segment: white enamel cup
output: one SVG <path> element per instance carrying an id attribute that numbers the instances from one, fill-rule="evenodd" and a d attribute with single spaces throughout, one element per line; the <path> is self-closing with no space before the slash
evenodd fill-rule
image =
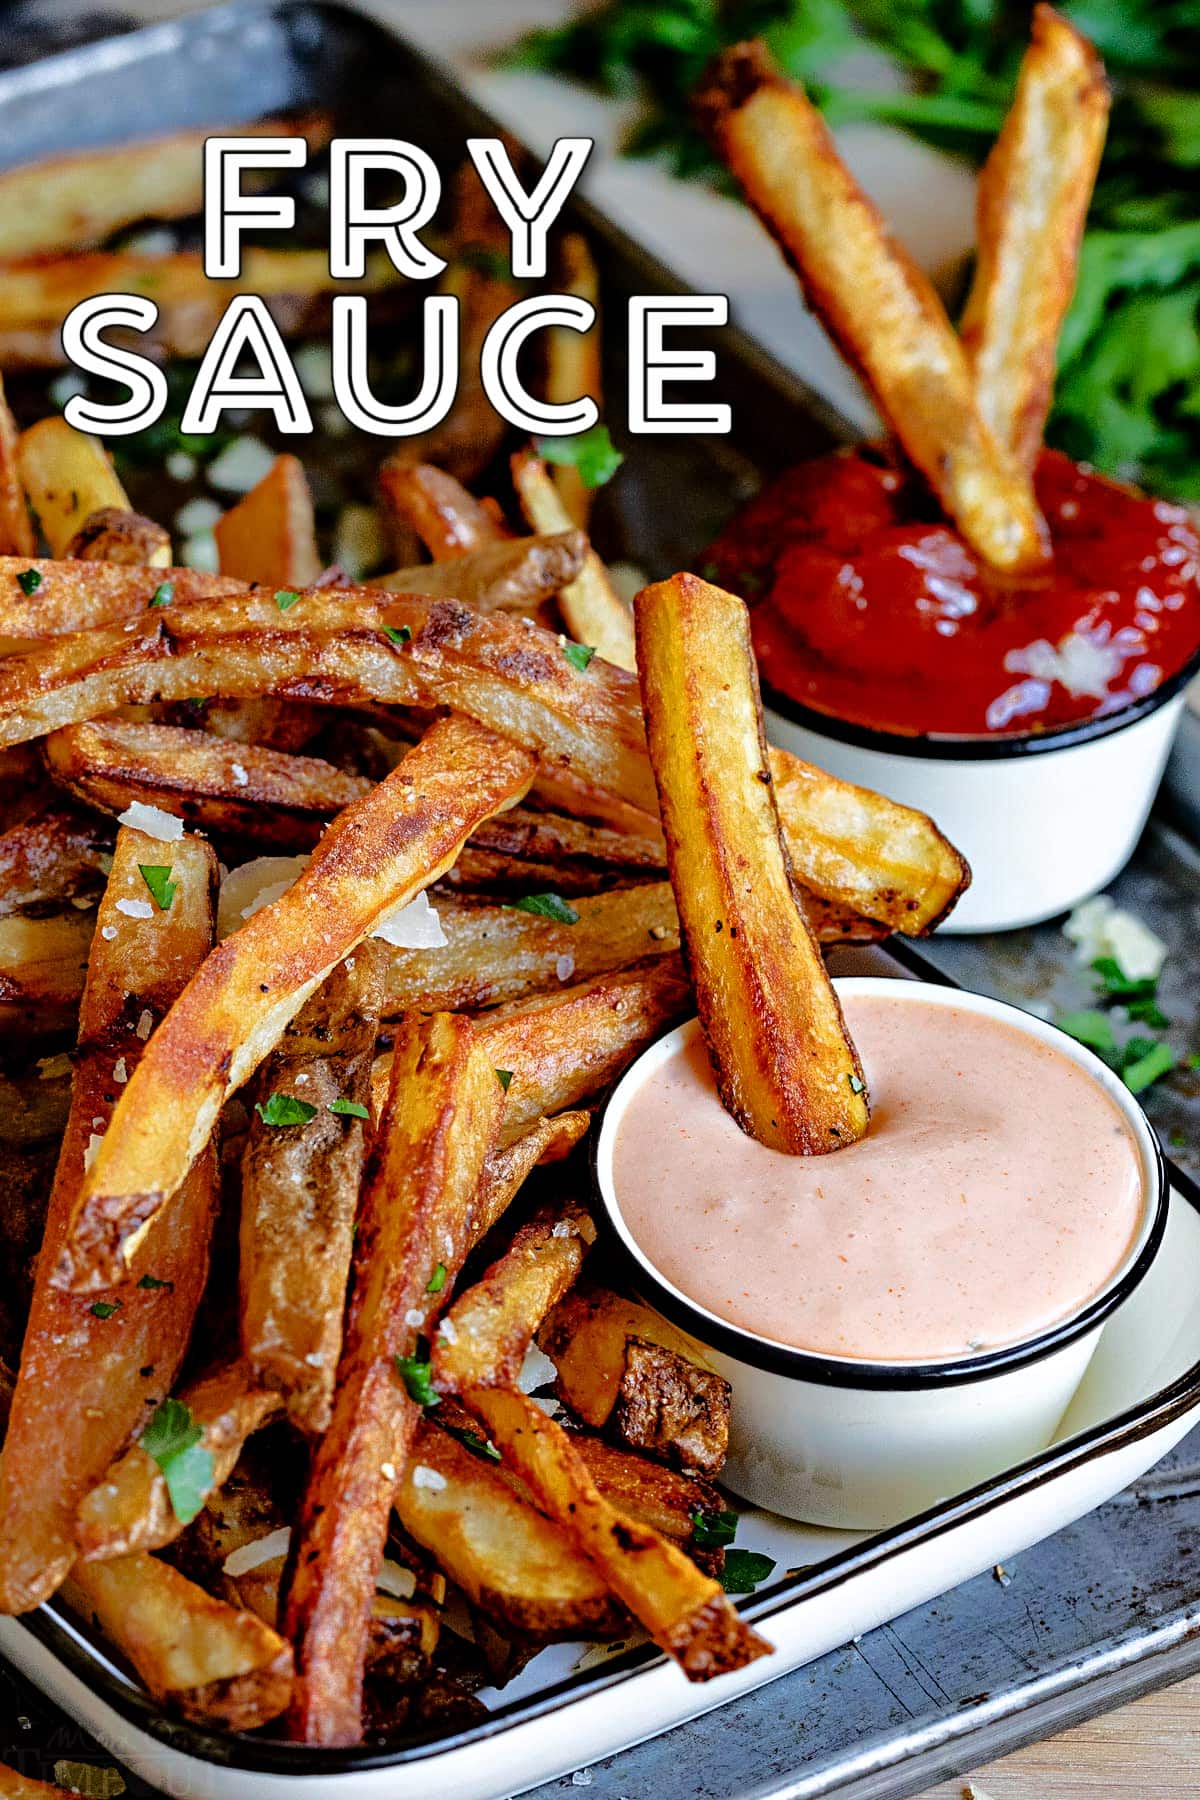
<path id="1" fill-rule="evenodd" d="M 1143 1213 L 1127 1254 L 1103 1288 L 1060 1323 L 1030 1340 L 1000 1350 L 939 1363 L 871 1362 L 803 1351 L 728 1323 L 690 1299 L 649 1262 L 624 1220 L 613 1178 L 613 1148 L 629 1099 L 700 1027 L 694 1019 L 666 1035 L 634 1062 L 608 1100 L 592 1156 L 601 1212 L 640 1298 L 693 1340 L 699 1360 L 726 1378 L 733 1389 L 729 1457 L 721 1480 L 737 1495 L 786 1516 L 832 1527 L 874 1529 L 897 1523 L 1036 1454 L 1048 1445 L 1086 1370 L 1106 1320 L 1133 1292 L 1153 1262 L 1165 1225 L 1169 1191 L 1158 1140 L 1133 1096 L 1099 1058 L 1052 1026 L 990 997 L 882 976 L 839 979 L 833 985 L 844 997 L 880 993 L 898 1004 L 968 1011 L 998 1018 L 1067 1055 L 1111 1096 L 1133 1134 L 1141 1168 Z"/>

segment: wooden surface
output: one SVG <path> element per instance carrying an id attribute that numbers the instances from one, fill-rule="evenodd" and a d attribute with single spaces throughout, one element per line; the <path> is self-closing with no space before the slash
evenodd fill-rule
<path id="1" fill-rule="evenodd" d="M 1033 1745 L 968 1777 L 945 1781 L 921 1796 L 921 1800 L 1029 1800 L 1163 1800 L 1164 1796 L 1200 1795 L 1200 1677 L 1194 1677 L 1044 1742 Z"/>

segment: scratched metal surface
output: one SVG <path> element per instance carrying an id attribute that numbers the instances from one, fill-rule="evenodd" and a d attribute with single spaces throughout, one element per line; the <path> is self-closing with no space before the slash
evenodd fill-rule
<path id="1" fill-rule="evenodd" d="M 1193 1606 L 1191 1565 L 1200 1537 L 1200 1432 L 1131 1490 L 1013 1562 L 1007 1584 L 984 1575 L 737 1703 L 537 1792 L 535 1800 L 586 1787 L 600 1800 L 811 1800 L 834 1793 L 842 1800 L 899 1800 L 935 1780 L 1200 1666 L 1200 1607 Z M 755 444 L 657 442 L 649 479 L 614 483 L 605 528 L 606 552 L 636 556 L 653 573 L 679 565 L 716 525 L 733 492 L 752 483 L 754 471 L 827 442 L 828 420 L 790 412 L 782 429 L 759 380 L 743 370 L 736 384 L 740 415 L 753 421 Z M 1162 992 L 1180 1047 L 1200 1044 L 1195 976 L 1200 940 L 1200 856 L 1158 824 L 1113 892 L 1158 929 L 1173 949 Z M 1055 927 L 999 939 L 942 940 L 930 952 L 948 975 L 1039 1009 L 1085 1004 L 1089 985 Z M 113 1791 L 64 1764 L 112 1768 L 114 1760 L 22 1678 L 0 1664 L 0 1758 L 27 1774 L 100 1793 Z M 1178 1160 L 1200 1174 L 1200 1076 L 1190 1074 L 1150 1096 L 1151 1113 Z M 0 53 L 54 48 L 37 30 L 54 12 L 76 37 L 95 34 L 68 2 L 55 3 L 10 10 Z M 43 98 L 24 121 L 20 141 L 48 147 L 59 133 Z M 169 78 L 143 88 L 139 114 L 144 130 L 157 128 L 149 112 L 172 108 Z M 154 1790 L 124 1769 L 125 1792 L 148 1800 Z M 637 292 L 661 283 L 639 278 Z"/>

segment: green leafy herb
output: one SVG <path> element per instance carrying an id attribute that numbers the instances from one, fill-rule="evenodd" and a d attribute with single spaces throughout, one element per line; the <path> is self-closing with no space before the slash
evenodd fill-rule
<path id="1" fill-rule="evenodd" d="M 149 608 L 164 607 L 173 601 L 175 591 L 173 582 L 163 581 L 155 590 L 148 604 Z"/>
<path id="2" fill-rule="evenodd" d="M 140 1279 L 138 1283 L 139 1288 L 146 1290 L 173 1289 L 173 1282 L 161 1280 L 146 1272 Z"/>
<path id="3" fill-rule="evenodd" d="M 431 1366 L 427 1354 L 423 1357 L 417 1355 L 409 1356 L 396 1355 L 395 1360 L 396 1369 L 411 1399 L 418 1405 L 428 1408 L 439 1404 L 439 1397 L 434 1390 L 431 1381 Z"/>
<path id="4" fill-rule="evenodd" d="M 88 1308 L 91 1314 L 101 1320 L 105 1320 L 111 1317 L 121 1309 L 122 1302 L 97 1301 Z"/>
<path id="5" fill-rule="evenodd" d="M 396 645 L 402 645 L 411 641 L 412 633 L 408 625 L 397 628 L 385 626 L 384 631 L 389 640 Z"/>
<path id="6" fill-rule="evenodd" d="M 342 1097 L 340 1097 L 328 1105 L 328 1111 L 333 1114 L 352 1117 L 364 1120 L 369 1120 L 370 1116 L 369 1110 L 365 1104 Z"/>
<path id="7" fill-rule="evenodd" d="M 1086 1009 L 1062 1015 L 1056 1022 L 1060 1029 L 1076 1040 L 1106 1058 L 1117 1051 L 1117 1041 L 1112 1021 L 1106 1013 L 1093 1009 Z"/>
<path id="8" fill-rule="evenodd" d="M 693 1527 L 692 1542 L 696 1549 L 722 1549 L 731 1544 L 735 1538 L 738 1525 L 738 1513 L 726 1510 L 718 1512 L 706 1513 L 697 1511 L 690 1516 Z"/>
<path id="9" fill-rule="evenodd" d="M 435 1267 L 425 1290 L 426 1294 L 435 1295 L 443 1291 L 446 1284 L 448 1272 L 445 1264 L 439 1262 Z"/>
<path id="10" fill-rule="evenodd" d="M 1136 1095 L 1175 1068 L 1176 1056 L 1170 1045 L 1162 1041 L 1155 1042 L 1143 1039 L 1133 1039 L 1124 1046 L 1122 1066 L 1120 1072 L 1125 1085 Z"/>
<path id="11" fill-rule="evenodd" d="M 274 1092 L 265 1104 L 256 1102 L 255 1109 L 265 1125 L 276 1127 L 296 1126 L 306 1124 L 316 1115 L 317 1107 L 287 1094 Z"/>
<path id="12" fill-rule="evenodd" d="M 40 571 L 35 568 L 29 568 L 18 573 L 16 577 L 17 583 L 24 595 L 30 597 L 39 589 L 43 581 L 43 577 Z"/>
<path id="13" fill-rule="evenodd" d="M 185 1402 L 172 1398 L 163 1402 L 152 1417 L 141 1437 L 141 1446 L 157 1464 L 163 1475 L 177 1520 L 186 1525 L 195 1518 L 203 1506 L 214 1480 L 213 1455 L 201 1445 L 202 1429 Z"/>
<path id="14" fill-rule="evenodd" d="M 564 655 L 570 664 L 579 672 L 585 672 L 596 653 L 595 648 L 572 642 L 567 642 L 562 645 Z"/>
<path id="15" fill-rule="evenodd" d="M 180 883 L 171 881 L 172 866 L 144 865 L 138 864 L 139 870 L 154 901 L 161 911 L 169 910 Z"/>
<path id="16" fill-rule="evenodd" d="M 492 1442 L 470 1428 L 456 1427 L 447 1427 L 449 1433 L 465 1446 L 468 1450 L 481 1459 L 497 1462 L 502 1462 L 501 1454 Z"/>
<path id="17" fill-rule="evenodd" d="M 512 910 L 519 910 L 563 924 L 577 923 L 580 915 L 561 897 L 552 893 L 540 893 L 525 896 L 518 900 L 506 903 Z"/>
<path id="18" fill-rule="evenodd" d="M 856 1073 L 850 1072 L 847 1078 L 852 1091 L 856 1095 L 861 1095 L 865 1090 L 865 1083 Z"/>
<path id="19" fill-rule="evenodd" d="M 593 489 L 606 484 L 625 460 L 613 444 L 608 428 L 600 422 L 587 430 L 569 437 L 540 438 L 536 442 L 538 453 L 547 463 L 574 467 L 586 487 Z"/>
<path id="20" fill-rule="evenodd" d="M 513 1078 L 513 1071 L 505 1069 L 496 1069 L 495 1073 L 503 1089 L 507 1092 Z"/>
<path id="21" fill-rule="evenodd" d="M 284 613 L 297 603 L 301 597 L 298 591 L 286 589 L 280 589 L 275 591 L 274 597 L 277 608 Z"/>
<path id="22" fill-rule="evenodd" d="M 723 1569 L 720 1578 L 724 1592 L 732 1594 L 744 1594 L 753 1592 L 772 1572 L 776 1566 L 775 1560 L 762 1553 L 734 1548 L 725 1550 Z"/>

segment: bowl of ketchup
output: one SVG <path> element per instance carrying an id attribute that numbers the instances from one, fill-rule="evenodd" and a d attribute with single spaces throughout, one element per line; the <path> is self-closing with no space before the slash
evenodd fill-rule
<path id="1" fill-rule="evenodd" d="M 1200 663 L 1200 529 L 1184 507 L 1147 497 L 1053 451 L 1043 451 L 1035 473 L 1035 490 L 1048 530 L 1051 554 L 1043 570 L 1013 578 L 989 569 L 919 487 L 886 453 L 869 446 L 817 459 L 785 474 L 739 512 L 712 547 L 702 572 L 745 598 L 750 606 L 769 738 L 834 773 L 927 811 L 968 855 L 975 878 L 948 928 L 954 931 L 1006 930 L 1054 916 L 1106 884 L 1125 863 L 1147 818 L 1182 710 L 1184 689 Z"/>

